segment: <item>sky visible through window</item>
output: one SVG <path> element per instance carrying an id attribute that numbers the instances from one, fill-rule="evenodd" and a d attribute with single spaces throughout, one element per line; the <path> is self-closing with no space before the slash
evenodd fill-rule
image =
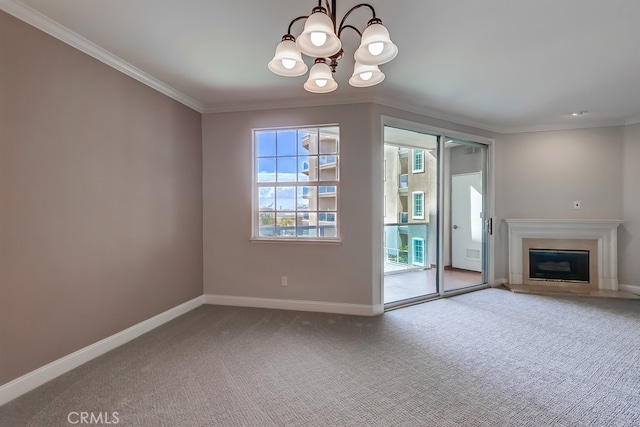
<path id="1" fill-rule="evenodd" d="M 280 131 L 262 131 L 256 133 L 257 141 L 257 151 L 258 183 L 291 183 L 291 186 L 265 187 L 259 187 L 259 203 L 260 209 L 286 210 L 294 211 L 297 205 L 299 210 L 308 210 L 309 200 L 303 197 L 303 187 L 298 187 L 294 184 L 309 182 L 309 176 L 302 172 L 309 167 L 309 150 L 303 145 L 302 141 L 307 132 L 303 130 L 282 130 Z"/>

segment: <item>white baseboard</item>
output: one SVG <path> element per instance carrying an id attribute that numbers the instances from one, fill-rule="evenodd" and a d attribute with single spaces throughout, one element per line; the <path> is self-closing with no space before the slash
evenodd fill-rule
<path id="1" fill-rule="evenodd" d="M 367 316 L 374 316 L 384 313 L 384 307 L 382 304 L 374 305 L 368 305 L 341 303 L 311 301 L 278 299 L 245 297 L 218 295 L 204 295 L 204 300 L 205 304 L 275 309 L 304 311 Z"/>
<path id="2" fill-rule="evenodd" d="M 20 377 L 10 382 L 0 386 L 0 406 L 77 367 L 109 351 L 114 349 L 167 322 L 198 307 L 204 303 L 204 297 L 200 296 L 193 299 L 115 334 L 50 363 Z"/>
<path id="3" fill-rule="evenodd" d="M 640 286 L 638 285 L 630 285 L 620 284 L 618 287 L 620 291 L 628 292 L 633 294 L 640 295 Z"/>

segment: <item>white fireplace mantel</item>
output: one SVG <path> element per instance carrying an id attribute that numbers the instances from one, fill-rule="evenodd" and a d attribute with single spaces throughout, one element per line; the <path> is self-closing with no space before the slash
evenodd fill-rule
<path id="1" fill-rule="evenodd" d="M 523 284 L 523 264 L 522 241 L 526 238 L 555 239 L 585 239 L 598 240 L 598 288 L 605 290 L 618 290 L 617 268 L 617 228 L 624 221 L 603 219 L 594 220 L 580 219 L 514 219 L 504 219 L 508 226 L 509 240 L 509 283 L 517 285 Z"/>

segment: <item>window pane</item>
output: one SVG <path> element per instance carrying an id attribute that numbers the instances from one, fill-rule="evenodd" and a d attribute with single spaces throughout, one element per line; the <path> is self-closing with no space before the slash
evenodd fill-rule
<path id="1" fill-rule="evenodd" d="M 319 228 L 314 225 L 307 225 L 309 226 L 298 227 L 298 236 L 303 237 L 318 237 L 318 229 Z"/>
<path id="2" fill-rule="evenodd" d="M 259 236 L 264 237 L 275 236 L 275 214 L 267 212 L 261 212 L 259 218 Z"/>
<path id="3" fill-rule="evenodd" d="M 295 187 L 276 187 L 276 203 L 277 209 L 275 210 L 291 211 L 295 210 L 296 200 L 296 194 Z"/>
<path id="4" fill-rule="evenodd" d="M 296 157 L 278 157 L 277 162 L 277 178 L 278 182 L 297 182 L 297 172 Z"/>
<path id="5" fill-rule="evenodd" d="M 301 186 L 297 188 L 297 210 L 302 211 L 309 211 L 311 202 L 310 199 L 313 199 L 315 205 L 315 188 L 311 187 L 305 187 Z"/>
<path id="6" fill-rule="evenodd" d="M 324 156 L 320 156 L 320 158 L 319 163 L 321 167 L 328 167 L 337 163 L 337 156 L 335 155 L 322 155 Z"/>
<path id="7" fill-rule="evenodd" d="M 337 210 L 337 199 L 335 195 L 335 187 L 330 186 L 318 187 L 318 211 L 333 211 Z"/>
<path id="8" fill-rule="evenodd" d="M 312 224 L 310 225 L 306 219 L 304 219 L 303 215 L 298 216 L 297 231 L 297 235 L 301 237 L 317 237 L 317 226 Z"/>
<path id="9" fill-rule="evenodd" d="M 335 223 L 336 221 L 336 212 L 319 212 L 318 215 L 318 219 L 320 222 L 324 222 Z"/>
<path id="10" fill-rule="evenodd" d="M 276 131 L 260 131 L 256 133 L 256 144 L 257 146 L 256 151 L 258 157 L 271 156 L 276 156 Z"/>
<path id="11" fill-rule="evenodd" d="M 262 158 L 257 160 L 257 182 L 275 182 L 275 178 L 276 158 Z"/>
<path id="12" fill-rule="evenodd" d="M 321 129 L 320 141 L 320 154 L 329 154 L 338 153 L 339 127 L 325 127 Z"/>
<path id="13" fill-rule="evenodd" d="M 296 156 L 296 130 L 284 130 L 277 132 L 277 156 Z"/>
<path id="14" fill-rule="evenodd" d="M 337 237 L 337 229 L 335 225 L 323 225 L 319 227 L 319 236 L 322 237 L 328 238 Z"/>
<path id="15" fill-rule="evenodd" d="M 320 169 L 319 180 L 324 181 L 330 180 L 331 181 L 338 181 L 338 156 L 334 155 L 328 156 L 320 156 L 318 159 L 320 167 L 318 168 Z"/>
<path id="16" fill-rule="evenodd" d="M 318 138 L 318 128 L 312 129 L 302 129 L 298 131 L 298 149 L 299 154 L 318 154 L 318 146 L 317 142 Z"/>
<path id="17" fill-rule="evenodd" d="M 275 224 L 271 225 L 266 225 L 262 226 L 262 224 L 259 228 L 259 237 L 272 237 L 276 235 L 275 232 Z"/>
<path id="18" fill-rule="evenodd" d="M 299 181 L 312 181 L 316 180 L 316 173 L 311 166 L 311 160 L 309 156 L 302 156 L 298 158 L 298 177 Z M 313 159 L 315 160 L 315 156 Z"/>
<path id="19" fill-rule="evenodd" d="M 276 234 L 279 236 L 296 236 L 296 221 L 295 214 L 289 213 L 278 213 L 276 216 Z"/>
<path id="20" fill-rule="evenodd" d="M 275 210 L 275 187 L 259 187 L 259 210 L 263 211 L 268 210 L 272 211 Z"/>

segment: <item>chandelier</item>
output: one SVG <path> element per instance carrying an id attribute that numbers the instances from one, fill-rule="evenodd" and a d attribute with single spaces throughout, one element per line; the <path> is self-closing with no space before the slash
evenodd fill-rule
<path id="1" fill-rule="evenodd" d="M 392 60 L 397 54 L 398 48 L 390 39 L 388 30 L 376 16 L 375 10 L 371 5 L 363 3 L 352 7 L 344 16 L 338 26 L 336 18 L 336 0 L 332 0 L 329 6 L 329 0 L 325 0 L 326 8 L 322 6 L 322 0 L 318 0 L 318 6 L 313 8 L 311 15 L 297 17 L 290 22 L 287 33 L 277 47 L 275 55 L 267 67 L 275 74 L 288 77 L 301 76 L 309 70 L 302 58 L 302 53 L 316 60 L 310 70 L 308 79 L 303 87 L 308 91 L 315 93 L 326 93 L 334 91 L 338 85 L 332 75 L 344 53 L 340 39 L 343 30 L 348 28 L 355 31 L 361 38 L 360 45 L 354 54 L 355 63 L 354 70 L 349 82 L 353 87 L 366 87 L 373 86 L 383 81 L 385 77 L 378 66 Z M 344 23 L 350 14 L 361 7 L 368 7 L 374 16 L 368 21 L 366 29 L 361 33 L 356 27 Z M 306 20 L 303 31 L 297 38 L 291 34 L 293 24 L 301 20 Z"/>

